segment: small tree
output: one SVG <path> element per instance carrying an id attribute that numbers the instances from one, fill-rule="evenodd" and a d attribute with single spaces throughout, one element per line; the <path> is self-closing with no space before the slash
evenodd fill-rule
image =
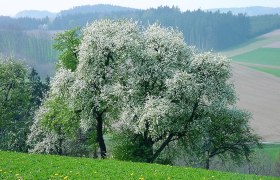
<path id="1" fill-rule="evenodd" d="M 210 160 L 216 156 L 219 156 L 222 160 L 226 160 L 228 158 L 232 159 L 236 162 L 240 162 L 243 158 L 248 161 L 255 145 L 259 145 L 259 138 L 254 134 L 249 126 L 248 121 L 251 116 L 247 113 L 238 109 L 226 109 L 222 108 L 218 111 L 212 112 L 213 111 L 206 113 L 208 114 L 207 118 L 202 120 L 198 122 L 194 122 L 191 126 L 188 137 L 182 139 L 182 142 L 187 149 L 187 153 L 188 152 L 195 155 L 199 159 L 203 161 L 206 169 L 210 169 Z"/>

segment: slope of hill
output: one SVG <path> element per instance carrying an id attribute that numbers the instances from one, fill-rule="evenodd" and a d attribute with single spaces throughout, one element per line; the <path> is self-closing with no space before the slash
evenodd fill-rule
<path id="1" fill-rule="evenodd" d="M 267 15 L 270 14 L 280 14 L 280 9 L 279 7 L 275 8 L 269 7 L 255 6 L 251 6 L 253 7 L 249 7 L 231 8 L 220 8 L 208 9 L 205 11 L 210 11 L 214 12 L 219 10 L 220 12 L 225 13 L 229 12 L 230 10 L 233 14 L 237 14 L 236 15 L 241 13 L 243 14 L 247 14 L 249 16 Z"/>
<path id="2" fill-rule="evenodd" d="M 233 49 L 227 50 L 229 51 L 224 51 L 223 54 L 227 56 L 232 58 L 232 60 L 239 63 L 263 72 L 264 72 L 280 77 L 280 59 L 279 61 L 280 53 L 280 30 L 276 30 L 258 37 L 252 40 L 245 44 L 243 44 Z"/>
<path id="3" fill-rule="evenodd" d="M 0 151 L 0 179 L 75 179 L 132 179 L 137 179 L 141 180 L 148 179 L 238 179 L 242 180 L 251 179 L 277 179 L 272 177 L 264 177 L 253 175 L 248 175 L 222 172 L 191 168 L 178 167 L 153 164 L 126 162 L 111 160 L 95 160 L 87 158 L 78 158 L 57 156 L 28 154 L 8 152 Z"/>
<path id="4" fill-rule="evenodd" d="M 223 54 L 229 57 L 232 57 L 246 53 L 262 48 L 280 48 L 280 29 L 273 31 L 257 37 L 253 39 L 246 43 L 240 45 L 236 47 L 223 51 Z"/>
<path id="5" fill-rule="evenodd" d="M 54 13 L 47 11 L 31 10 L 23 10 L 25 11 L 18 12 L 15 17 L 18 18 L 23 17 L 27 17 L 40 19 L 48 17 L 52 19 L 53 18 L 55 18 L 57 14 L 55 13 Z"/>
<path id="6" fill-rule="evenodd" d="M 236 89 L 239 99 L 237 106 L 245 109 L 252 113 L 253 117 L 250 122 L 251 126 L 255 131 L 259 135 L 263 138 L 263 141 L 270 142 L 280 142 L 280 109 L 279 111 L 280 103 L 280 78 L 275 77 L 269 74 L 262 72 L 234 63 L 233 64 L 233 77 L 232 79 Z"/>
<path id="7" fill-rule="evenodd" d="M 280 103 L 280 50 L 280 30 L 277 30 L 258 37 L 245 44 L 243 44 L 233 49 L 223 52 L 223 54 L 232 58 L 233 62 L 233 78 L 240 101 L 238 102 L 238 106 L 246 109 L 253 114 L 253 118 L 251 121 L 252 128 L 266 141 L 273 142 L 280 142 L 280 109 L 279 111 Z"/>
<path id="8" fill-rule="evenodd" d="M 80 6 L 74 7 L 70 9 L 61 11 L 60 14 L 60 15 L 81 14 L 98 13 L 110 13 L 115 12 L 132 11 L 136 11 L 139 9 L 135 9 L 126 7 L 112 5 L 106 4 L 99 4 L 97 5 L 90 5 Z"/>

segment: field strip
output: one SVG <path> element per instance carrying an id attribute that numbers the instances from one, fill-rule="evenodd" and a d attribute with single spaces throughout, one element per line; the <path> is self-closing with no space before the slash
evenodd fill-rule
<path id="1" fill-rule="evenodd" d="M 280 78 L 275 77 L 272 75 L 255 70 L 241 65 L 236 63 L 232 63 L 233 71 L 233 76 L 231 80 L 234 83 L 239 100 L 236 105 L 241 108 L 245 109 L 252 113 L 253 117 L 250 122 L 251 127 L 255 130 L 255 132 L 263 138 L 263 141 L 272 142 L 280 142 Z"/>
<path id="2" fill-rule="evenodd" d="M 280 71 L 280 66 L 267 65 L 259 64 L 252 63 L 242 62 L 235 62 L 236 64 L 245 65 L 243 66 L 257 67 L 262 67 L 275 69 L 279 69 Z"/>

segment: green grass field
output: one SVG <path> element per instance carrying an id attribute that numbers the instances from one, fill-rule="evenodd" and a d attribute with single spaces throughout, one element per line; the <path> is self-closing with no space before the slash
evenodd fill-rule
<path id="1" fill-rule="evenodd" d="M 235 56 L 231 58 L 233 61 L 249 63 L 256 64 L 268 65 L 275 66 L 280 66 L 280 49 L 276 48 L 260 48 L 246 53 Z"/>
<path id="2" fill-rule="evenodd" d="M 86 158 L 79 158 L 45 155 L 40 155 L 8 152 L 0 151 L 0 179 L 75 179 L 103 179 L 101 180 L 111 179 L 115 180 L 122 179 L 130 180 L 135 179 L 135 180 L 158 179 L 198 179 L 202 180 L 205 179 L 209 180 L 213 179 L 238 179 L 242 180 L 251 179 L 278 179 L 271 177 L 264 177 L 253 175 L 247 175 L 214 171 L 209 171 L 202 169 L 169 166 L 154 164 L 139 163 L 125 162 L 113 160 L 97 160 Z"/>
<path id="3" fill-rule="evenodd" d="M 265 67 L 261 67 L 247 66 L 249 67 L 256 70 L 271 74 L 275 76 L 280 77 L 280 69 L 272 68 Z"/>
<path id="4" fill-rule="evenodd" d="M 255 151 L 260 152 L 261 152 L 268 156 L 271 160 L 275 161 L 279 160 L 280 156 L 280 144 L 263 144 L 263 149 L 258 149 Z"/>

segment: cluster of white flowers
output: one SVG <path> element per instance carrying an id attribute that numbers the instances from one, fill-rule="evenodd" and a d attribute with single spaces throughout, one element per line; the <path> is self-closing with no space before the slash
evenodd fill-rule
<path id="1" fill-rule="evenodd" d="M 41 106 L 36 112 L 35 114 L 34 121 L 31 127 L 30 128 L 30 132 L 31 132 L 28 137 L 27 144 L 31 147 L 29 150 L 29 152 L 34 153 L 53 153 L 53 152 L 55 148 L 58 137 L 56 134 L 49 131 L 45 128 L 42 126 L 42 122 L 41 122 L 44 117 L 45 114 L 50 110 L 43 106 Z"/>

